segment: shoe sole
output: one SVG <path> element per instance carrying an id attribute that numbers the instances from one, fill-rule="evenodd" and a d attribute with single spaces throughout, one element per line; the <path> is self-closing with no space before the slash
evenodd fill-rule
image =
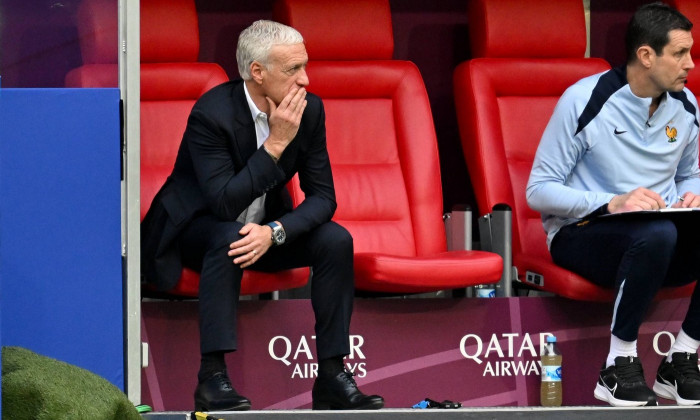
<path id="1" fill-rule="evenodd" d="M 677 404 L 685 406 L 698 405 L 700 404 L 700 400 L 688 400 L 681 397 L 680 396 L 675 388 L 669 385 L 661 383 L 656 380 L 653 389 L 657 396 L 667 399 L 676 401 Z"/>
<path id="2" fill-rule="evenodd" d="M 251 404 L 240 404 L 235 406 L 231 406 L 217 407 L 212 408 L 202 404 L 203 403 L 196 402 L 195 407 L 195 411 L 200 411 L 204 412 L 213 411 L 247 411 L 251 409 Z"/>
<path id="3" fill-rule="evenodd" d="M 315 410 L 376 410 L 380 409 L 384 407 L 384 401 L 375 401 L 365 405 L 357 407 L 344 407 L 334 406 L 330 404 L 320 403 L 312 403 L 312 409 Z"/>
<path id="4" fill-rule="evenodd" d="M 594 392 L 594 397 L 599 400 L 609 403 L 611 406 L 620 407 L 634 407 L 645 406 L 649 405 L 647 401 L 637 401 L 623 400 L 615 398 L 610 391 L 599 383 L 597 383 Z M 655 404 L 651 405 L 658 405 L 658 402 L 654 401 Z"/>

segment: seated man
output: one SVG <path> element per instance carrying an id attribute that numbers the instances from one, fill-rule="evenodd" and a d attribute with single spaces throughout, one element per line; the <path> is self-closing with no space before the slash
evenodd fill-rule
<path id="1" fill-rule="evenodd" d="M 700 341 L 700 293 L 696 285 L 682 328 L 667 356 L 661 361 L 652 391 L 645 382 L 637 350 L 638 330 L 649 305 L 660 287 L 687 284 L 697 279 L 700 272 L 700 244 L 697 240 L 698 214 L 625 215 L 612 217 L 597 217 L 605 214 L 700 206 L 700 171 L 698 167 L 698 106 L 694 95 L 684 87 L 688 73 L 694 66 L 690 55 L 692 23 L 677 11 L 659 2 L 641 7 L 630 20 L 626 36 L 627 61 L 625 66 L 583 79 L 568 89 L 561 98 L 541 139 L 527 187 L 527 199 L 530 206 L 541 213 L 552 257 L 556 263 L 602 286 L 616 288 L 609 354 L 602 367 L 594 396 L 615 406 L 657 405 L 656 396 L 675 399 L 678 404 L 700 404 L 700 376 L 697 352 Z"/>
<path id="2" fill-rule="evenodd" d="M 236 312 L 243 269 L 272 271 L 304 266 L 312 266 L 311 300 L 316 319 L 315 328 L 319 369 L 312 393 L 314 409 L 379 409 L 385 403 L 379 395 L 366 396 L 359 391 L 350 373 L 344 369 L 343 357 L 349 353 L 349 328 L 354 296 L 352 236 L 343 228 L 330 220 L 336 208 L 335 195 L 325 136 L 325 115 L 321 99 L 305 91 L 309 81 L 305 70 L 308 59 L 302 36 L 293 28 L 272 21 L 257 21 L 240 34 L 236 55 L 239 71 L 243 79 L 219 85 L 203 95 L 192 109 L 172 173 L 155 198 L 142 224 L 142 267 L 145 279 L 163 291 L 175 286 L 183 265 L 201 272 L 199 299 L 201 363 L 195 395 L 195 410 L 248 410 L 251 402 L 233 390 L 223 355 L 237 349 Z M 296 172 L 306 199 L 293 211 L 285 185 Z"/>

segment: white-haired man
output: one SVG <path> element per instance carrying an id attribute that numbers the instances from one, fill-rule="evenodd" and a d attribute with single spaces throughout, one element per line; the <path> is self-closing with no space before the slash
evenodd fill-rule
<path id="1" fill-rule="evenodd" d="M 228 375 L 223 354 L 237 349 L 236 314 L 242 271 L 249 267 L 267 272 L 303 266 L 312 266 L 311 300 L 316 319 L 315 331 L 319 369 L 312 393 L 314 409 L 379 409 L 385 404 L 381 396 L 361 394 L 349 372 L 344 369 L 343 357 L 349 353 L 349 328 L 354 296 L 352 236 L 342 227 L 330 220 L 336 208 L 334 187 L 326 145 L 324 108 L 320 99 L 306 91 L 309 80 L 306 73 L 308 58 L 302 36 L 293 28 L 271 21 L 256 21 L 240 34 L 236 55 L 242 80 L 225 83 L 204 94 L 192 109 L 172 173 L 155 198 L 142 224 L 142 267 L 145 279 L 164 291 L 174 286 L 183 265 L 201 272 L 199 296 L 201 362 L 195 394 L 195 409 L 200 410 L 248 410 L 251 401 L 235 392 Z M 296 172 L 307 198 L 294 210 L 285 185 Z"/>

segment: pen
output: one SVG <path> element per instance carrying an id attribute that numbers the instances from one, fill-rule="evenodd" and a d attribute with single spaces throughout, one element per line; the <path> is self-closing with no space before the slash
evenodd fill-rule
<path id="1" fill-rule="evenodd" d="M 678 196 L 678 200 L 681 202 L 685 201 L 683 200 L 685 199 L 681 196 Z"/>

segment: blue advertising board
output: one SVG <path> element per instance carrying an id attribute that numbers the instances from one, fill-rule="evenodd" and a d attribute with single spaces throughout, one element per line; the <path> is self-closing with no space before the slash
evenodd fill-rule
<path id="1" fill-rule="evenodd" d="M 120 169 L 120 98 L 118 89 L 0 89 L 0 293 L 2 345 L 25 347 L 37 353 L 88 369 L 124 389 L 123 289 L 121 251 Z"/>

